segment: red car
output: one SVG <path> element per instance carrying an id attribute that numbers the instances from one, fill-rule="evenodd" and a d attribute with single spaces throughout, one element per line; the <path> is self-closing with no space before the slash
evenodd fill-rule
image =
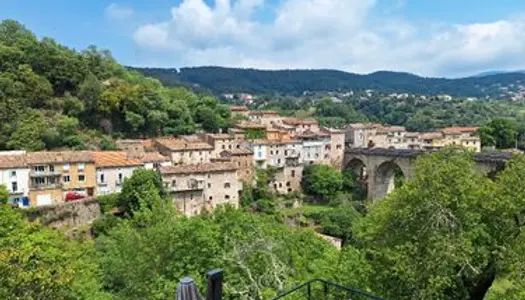
<path id="1" fill-rule="evenodd" d="M 74 201 L 85 198 L 86 196 L 82 194 L 75 192 L 69 192 L 66 194 L 65 201 L 68 202 Z"/>

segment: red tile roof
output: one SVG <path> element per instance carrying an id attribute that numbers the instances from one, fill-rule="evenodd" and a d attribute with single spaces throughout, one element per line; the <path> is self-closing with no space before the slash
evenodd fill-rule
<path id="1" fill-rule="evenodd" d="M 317 120 L 307 119 L 287 118 L 285 119 L 283 119 L 283 123 L 289 125 L 297 126 L 298 125 L 311 125 L 318 124 L 318 122 Z"/>
<path id="2" fill-rule="evenodd" d="M 454 134 L 469 133 L 473 133 L 479 130 L 479 127 L 450 127 L 446 128 L 442 128 L 441 131 L 442 132 L 445 134 Z"/>
<path id="3" fill-rule="evenodd" d="M 181 165 L 165 167 L 162 167 L 159 169 L 161 174 L 165 175 L 174 174 L 184 174 L 207 173 L 216 172 L 237 171 L 237 166 L 233 163 L 228 162 L 224 163 L 217 162 L 219 163 L 208 163 L 192 165 Z"/>
<path id="4" fill-rule="evenodd" d="M 141 161 L 144 163 L 167 162 L 171 161 L 170 160 L 169 158 L 157 152 L 147 152 L 141 157 Z"/>
<path id="5" fill-rule="evenodd" d="M 201 150 L 213 150 L 213 146 L 201 140 L 195 138 L 191 138 L 185 137 L 187 138 L 165 138 L 155 139 L 155 143 L 160 145 L 172 151 L 180 151 Z"/>
<path id="6" fill-rule="evenodd" d="M 40 152 L 31 152 L 27 154 L 27 164 L 41 164 L 64 163 L 89 163 L 94 162 L 94 158 L 92 152 L 86 151 L 69 151 L 51 152 L 44 151 Z"/>
<path id="7" fill-rule="evenodd" d="M 27 162 L 26 155 L 24 154 L 3 154 L 1 155 L 0 156 L 0 169 L 20 168 L 24 168 L 27 167 Z"/>
<path id="8" fill-rule="evenodd" d="M 143 162 L 138 159 L 129 159 L 127 153 L 123 151 L 97 151 L 93 153 L 96 167 L 123 167 L 138 166 L 142 166 Z"/>

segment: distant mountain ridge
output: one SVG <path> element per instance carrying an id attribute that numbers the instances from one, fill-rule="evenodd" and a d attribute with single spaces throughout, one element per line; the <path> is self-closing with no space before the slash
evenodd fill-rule
<path id="1" fill-rule="evenodd" d="M 167 85 L 189 85 L 207 89 L 217 94 L 230 93 L 245 93 L 268 94 L 274 93 L 299 95 L 306 91 L 360 91 L 369 89 L 389 93 L 407 93 L 431 95 L 444 94 L 461 97 L 490 97 L 497 98 L 512 96 L 525 88 L 525 73 L 517 72 L 505 73 L 454 79 L 442 78 L 427 78 L 409 73 L 386 71 L 380 71 L 364 75 L 335 70 L 266 70 L 214 67 L 189 67 L 178 70 L 173 68 L 131 68 L 147 75 L 157 78 Z"/>

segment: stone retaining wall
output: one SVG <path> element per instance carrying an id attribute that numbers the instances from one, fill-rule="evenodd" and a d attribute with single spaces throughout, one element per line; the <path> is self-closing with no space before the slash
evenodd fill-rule
<path id="1" fill-rule="evenodd" d="M 66 227 L 74 227 L 91 223 L 95 219 L 101 216 L 100 206 L 96 198 L 87 198 L 81 200 L 51 205 L 38 207 L 22 210 L 22 211 L 30 221 L 34 221 L 39 222 L 43 225 L 55 228 Z"/>

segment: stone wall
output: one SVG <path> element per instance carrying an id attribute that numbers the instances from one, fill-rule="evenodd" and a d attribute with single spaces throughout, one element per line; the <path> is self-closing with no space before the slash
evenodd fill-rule
<path id="1" fill-rule="evenodd" d="M 82 225 L 88 224 L 97 218 L 101 216 L 100 206 L 96 198 L 87 198 L 85 199 L 52 205 L 38 207 L 22 210 L 22 211 L 30 221 L 38 222 L 43 225 L 55 228 L 66 227 L 76 227 Z"/>

